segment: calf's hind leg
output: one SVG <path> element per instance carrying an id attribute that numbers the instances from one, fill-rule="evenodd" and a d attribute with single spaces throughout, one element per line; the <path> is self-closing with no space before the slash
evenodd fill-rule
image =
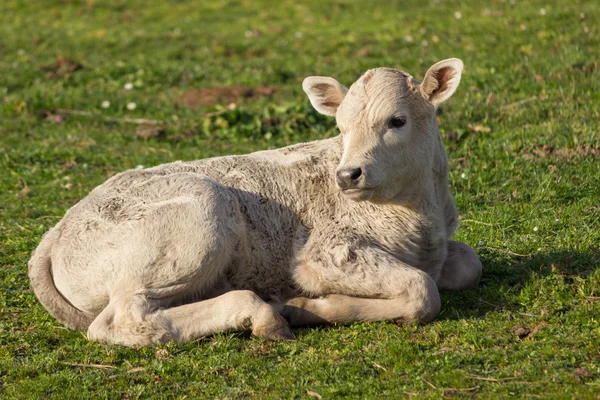
<path id="1" fill-rule="evenodd" d="M 161 193 L 159 200 L 147 203 L 148 210 L 141 219 L 114 228 L 112 241 L 124 246 L 113 253 L 118 259 L 101 260 L 115 266 L 117 277 L 109 294 L 109 303 L 88 328 L 88 337 L 93 340 L 125 345 L 151 345 L 173 340 L 182 342 L 224 331 L 252 329 L 253 334 L 271 339 L 293 339 L 292 335 L 286 322 L 274 309 L 251 291 L 231 291 L 215 298 L 203 299 L 223 275 L 240 240 L 244 240 L 244 228 L 239 216 L 237 203 L 221 185 L 194 174 L 182 173 L 152 179 L 138 190 L 144 198 L 153 198 L 148 194 Z"/>
<path id="2" fill-rule="evenodd" d="M 254 335 L 272 340 L 279 339 L 295 339 L 287 323 L 274 309 L 251 291 L 231 291 L 215 298 L 170 308 L 160 308 L 160 301 L 149 297 L 145 290 L 141 290 L 132 295 L 125 294 L 114 296 L 109 304 L 90 326 L 87 338 L 112 344 L 148 346 L 162 343 L 173 340 L 183 343 L 198 338 L 221 332 L 251 329 Z"/>

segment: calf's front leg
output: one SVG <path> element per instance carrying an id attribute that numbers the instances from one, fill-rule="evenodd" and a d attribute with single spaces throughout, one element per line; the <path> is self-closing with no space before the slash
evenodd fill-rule
<path id="1" fill-rule="evenodd" d="M 390 320 L 402 322 L 418 322 L 425 323 L 433 320 L 439 312 L 441 305 L 438 289 L 434 281 L 428 274 L 401 261 L 379 249 L 364 248 L 353 251 L 353 260 L 337 265 L 325 265 L 319 262 L 301 261 L 295 268 L 295 278 L 305 291 L 320 298 L 297 297 L 288 301 L 278 309 L 292 326 L 339 323 L 350 323 L 356 321 L 373 321 Z"/>
<path id="2" fill-rule="evenodd" d="M 477 287 L 482 273 L 482 265 L 474 249 L 464 243 L 455 241 L 448 241 L 448 253 L 447 258 L 443 265 L 441 273 L 436 283 L 440 290 L 460 290 L 473 289 Z"/>

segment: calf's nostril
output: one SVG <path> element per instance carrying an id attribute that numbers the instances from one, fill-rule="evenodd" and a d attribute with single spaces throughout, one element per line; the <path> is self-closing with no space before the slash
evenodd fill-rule
<path id="1" fill-rule="evenodd" d="M 362 174 L 362 170 L 359 168 L 355 168 L 353 169 L 339 170 L 335 173 L 338 179 L 346 184 L 349 184 L 354 183 L 359 179 Z"/>
<path id="2" fill-rule="evenodd" d="M 360 168 L 356 168 L 349 171 L 350 175 L 350 179 L 353 181 L 357 180 L 362 174 L 362 170 Z"/>

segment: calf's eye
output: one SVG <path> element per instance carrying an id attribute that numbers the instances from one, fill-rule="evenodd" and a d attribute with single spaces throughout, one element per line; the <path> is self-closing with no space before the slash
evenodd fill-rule
<path id="1" fill-rule="evenodd" d="M 403 127 L 406 123 L 406 119 L 402 117 L 394 117 L 390 119 L 389 123 L 389 127 L 392 128 L 399 128 Z"/>

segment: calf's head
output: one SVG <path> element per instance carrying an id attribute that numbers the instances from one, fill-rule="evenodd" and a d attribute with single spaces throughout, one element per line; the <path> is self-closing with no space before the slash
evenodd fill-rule
<path id="1" fill-rule="evenodd" d="M 331 77 L 309 77 L 304 80 L 303 87 L 315 109 L 322 114 L 335 117 L 343 139 L 343 153 L 335 174 L 337 187 L 345 197 L 357 201 L 370 200 L 380 202 L 391 201 L 419 185 L 419 180 L 430 179 L 437 147 L 439 143 L 439 132 L 436 121 L 436 107 L 452 96 L 460 81 L 463 68 L 462 61 L 454 58 L 438 62 L 428 70 L 422 82 L 403 72 L 394 69 L 380 68 L 369 70 L 348 89 Z"/>

